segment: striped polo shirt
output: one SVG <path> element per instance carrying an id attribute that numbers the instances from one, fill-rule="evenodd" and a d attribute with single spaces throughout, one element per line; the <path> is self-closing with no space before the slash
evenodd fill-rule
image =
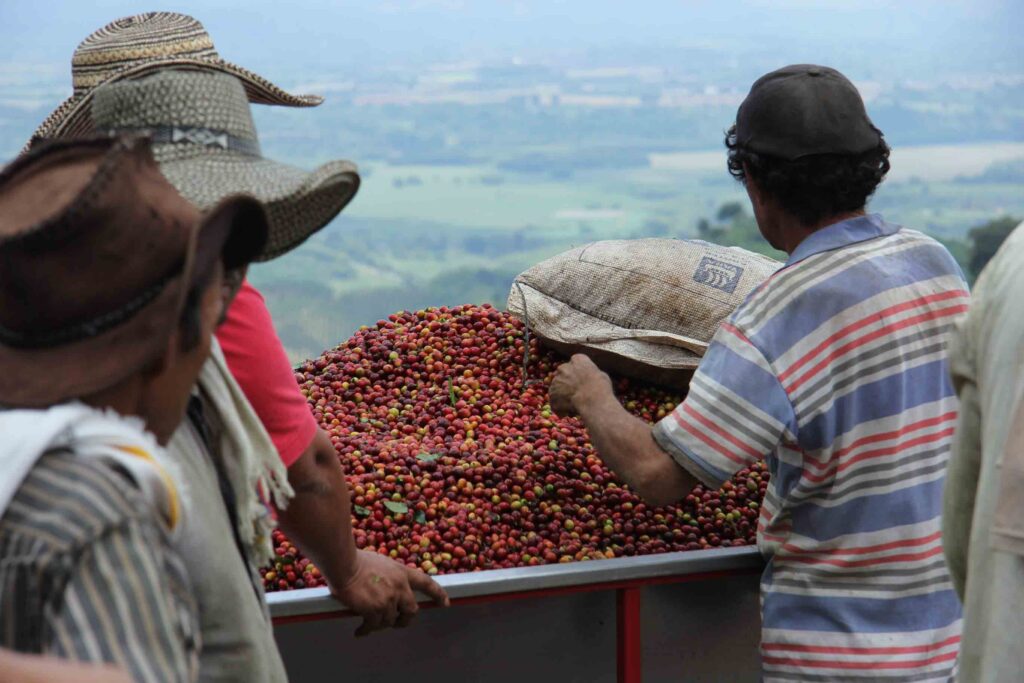
<path id="1" fill-rule="evenodd" d="M 693 378 L 687 399 L 655 428 L 655 440 L 704 485 L 716 489 L 741 468 L 765 457 L 772 477 L 758 524 L 758 543 L 768 562 L 761 584 L 763 676 L 767 681 L 947 681 L 955 674 L 962 615 L 942 555 L 940 521 L 943 484 L 958 404 L 948 376 L 946 345 L 956 319 L 967 310 L 969 295 L 962 273 L 947 250 L 929 237 L 868 215 L 837 223 L 813 233 L 800 244 L 783 267 L 756 289 L 720 328 Z"/>

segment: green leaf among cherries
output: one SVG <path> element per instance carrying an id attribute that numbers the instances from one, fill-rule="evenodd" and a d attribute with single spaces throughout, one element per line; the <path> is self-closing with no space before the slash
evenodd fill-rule
<path id="1" fill-rule="evenodd" d="M 405 503 L 396 501 L 384 501 L 384 506 L 389 510 L 397 514 L 403 514 L 408 513 L 409 509 Z"/>

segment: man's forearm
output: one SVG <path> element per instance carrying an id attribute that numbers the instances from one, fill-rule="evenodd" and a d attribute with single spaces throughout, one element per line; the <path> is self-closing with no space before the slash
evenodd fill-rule
<path id="1" fill-rule="evenodd" d="M 355 634 L 360 637 L 382 628 L 407 626 L 419 610 L 416 592 L 427 596 L 440 606 L 449 605 L 445 591 L 425 574 L 402 563 L 374 552 L 357 550 L 352 533 L 349 489 L 335 451 L 326 433 L 319 429 L 310 448 L 289 469 L 289 481 L 297 492 L 287 510 L 281 511 L 280 519 L 283 530 L 319 568 L 335 597 L 364 619 Z"/>
<path id="2" fill-rule="evenodd" d="M 658 505 L 673 503 L 684 497 L 698 482 L 673 460 L 654 440 L 651 425 L 627 412 L 610 391 L 593 391 L 581 396 L 574 404 L 586 426 L 592 442 L 600 459 L 639 495 L 651 504 Z"/>
<path id="3" fill-rule="evenodd" d="M 340 587 L 354 574 L 356 562 L 356 549 L 352 533 L 349 490 L 344 474 L 328 435 L 319 429 L 311 445 L 289 469 L 289 481 L 295 490 L 295 496 L 287 508 L 279 513 L 280 525 L 289 538 L 314 562 L 333 587 Z"/>

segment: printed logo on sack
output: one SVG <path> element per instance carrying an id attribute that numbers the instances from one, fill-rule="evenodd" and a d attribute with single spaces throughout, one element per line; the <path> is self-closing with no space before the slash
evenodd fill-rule
<path id="1" fill-rule="evenodd" d="M 738 266 L 717 260 L 711 257 L 705 256 L 701 261 L 693 277 L 694 281 L 723 291 L 729 294 L 733 293 L 745 269 Z"/>

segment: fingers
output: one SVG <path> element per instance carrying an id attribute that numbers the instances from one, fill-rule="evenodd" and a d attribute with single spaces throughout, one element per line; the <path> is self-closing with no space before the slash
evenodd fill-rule
<path id="1" fill-rule="evenodd" d="M 594 373 L 601 373 L 603 372 L 589 356 L 585 354 L 577 353 L 571 357 L 569 365 L 578 373 L 583 373 L 585 376 Z"/>
<path id="2" fill-rule="evenodd" d="M 572 398 L 572 389 L 570 384 L 561 380 L 557 375 L 549 390 L 549 403 L 552 410 L 557 414 L 561 416 L 571 416 L 576 413 Z"/>
<path id="3" fill-rule="evenodd" d="M 571 401 L 553 397 L 550 400 L 551 410 L 557 415 L 565 417 L 571 417 L 577 414 L 574 406 Z"/>
<path id="4" fill-rule="evenodd" d="M 399 617 L 398 601 L 397 597 L 392 597 L 388 602 L 383 609 L 376 610 L 365 615 L 362 623 L 355 633 L 356 637 L 364 637 L 375 631 L 386 629 L 395 626 L 398 621 Z"/>
<path id="5" fill-rule="evenodd" d="M 572 359 L 572 363 L 578 376 L 578 381 L 585 382 L 592 382 L 598 379 L 609 380 L 607 373 L 602 370 L 590 357 L 583 354 L 575 354 Z"/>
<path id="6" fill-rule="evenodd" d="M 373 612 L 365 615 L 361 624 L 355 632 L 355 637 L 364 637 L 381 628 L 382 615 L 378 612 Z"/>
<path id="7" fill-rule="evenodd" d="M 354 634 L 358 637 L 364 637 L 375 631 L 390 628 L 404 628 L 413 621 L 420 609 L 414 591 L 418 591 L 426 595 L 439 606 L 448 607 L 450 602 L 444 589 L 424 573 L 410 568 L 402 567 L 406 581 L 394 582 L 395 577 L 388 582 L 392 594 L 388 596 L 384 605 L 363 613 L 363 621 Z"/>
<path id="8" fill-rule="evenodd" d="M 399 619 L 399 600 L 397 596 L 393 596 L 388 602 L 381 628 L 393 628 Z"/>
<path id="9" fill-rule="evenodd" d="M 579 353 L 572 356 L 569 363 L 559 367 L 571 366 L 573 371 L 581 377 L 588 377 L 594 375 L 607 375 L 588 355 Z"/>
<path id="10" fill-rule="evenodd" d="M 438 606 L 447 607 L 451 604 L 446 592 L 442 587 L 425 574 L 417 570 L 409 568 L 407 574 L 410 586 L 414 589 L 430 597 Z"/>
<path id="11" fill-rule="evenodd" d="M 560 365 L 557 370 L 549 388 L 549 393 L 551 405 L 560 415 L 574 415 L 573 397 L 581 390 L 589 386 L 592 391 L 595 380 L 606 376 L 589 357 L 583 354 L 574 354 L 569 361 Z"/>
<path id="12" fill-rule="evenodd" d="M 396 628 L 404 628 L 409 625 L 419 611 L 419 607 L 414 594 L 411 588 L 407 588 L 403 593 L 399 601 L 399 615 L 395 625 Z"/>
<path id="13" fill-rule="evenodd" d="M 407 627 L 412 622 L 416 615 L 413 613 L 401 612 L 393 628 L 402 629 Z"/>
<path id="14" fill-rule="evenodd" d="M 566 369 L 568 364 L 564 364 L 558 368 L 549 388 L 549 403 L 552 409 L 556 414 L 564 416 L 572 415 L 574 411 L 572 400 L 572 395 L 574 391 L 574 383 L 572 373 Z"/>

